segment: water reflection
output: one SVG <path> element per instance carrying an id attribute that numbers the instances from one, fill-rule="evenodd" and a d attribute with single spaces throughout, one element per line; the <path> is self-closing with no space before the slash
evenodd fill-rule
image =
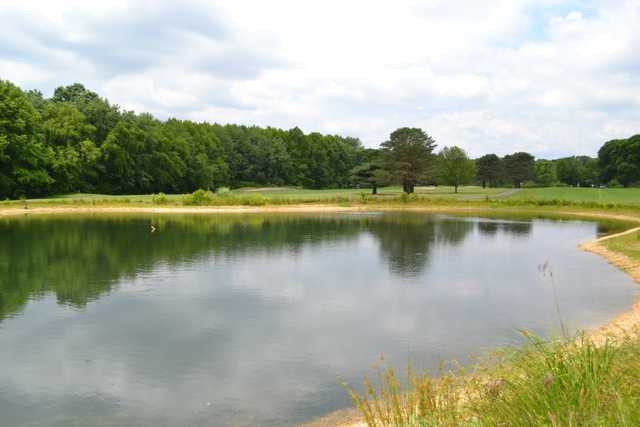
<path id="1" fill-rule="evenodd" d="M 473 222 L 450 219 L 435 219 L 422 216 L 409 215 L 405 214 L 368 221 L 366 225 L 368 230 L 378 240 L 382 255 L 382 260 L 388 264 L 391 271 L 402 276 L 414 277 L 419 275 L 428 265 L 430 250 L 434 244 L 455 246 L 461 243 L 464 239 L 474 228 Z"/>
<path id="2" fill-rule="evenodd" d="M 479 220 L 477 224 L 479 232 L 486 236 L 495 236 L 500 231 L 507 234 L 524 237 L 528 236 L 532 230 L 532 221 L 525 222 L 523 221 L 512 221 L 508 222 L 493 220 Z"/>
<path id="3" fill-rule="evenodd" d="M 79 307 L 109 291 L 112 285 L 122 279 L 131 279 L 161 263 L 174 266 L 188 260 L 211 255 L 231 257 L 248 253 L 287 253 L 294 257 L 304 245 L 318 245 L 358 238 L 364 232 L 376 237 L 382 255 L 381 260 L 392 272 L 402 276 L 415 277 L 427 267 L 431 245 L 459 245 L 474 228 L 474 222 L 403 214 L 394 215 L 347 217 L 326 216 L 320 221 L 316 218 L 299 216 L 199 217 L 192 216 L 143 218 L 137 217 L 46 218 L 40 217 L 0 222 L 0 309 L 0 320 L 21 310 L 28 300 L 53 291 L 59 303 Z M 506 232 L 520 233 L 531 224 L 495 223 Z M 154 224 L 155 232 L 151 233 L 150 224 Z"/>
<path id="4" fill-rule="evenodd" d="M 388 215 L 359 215 L 207 217 L 154 217 L 36 218 L 0 221 L 0 425 L 292 425 L 350 404 L 337 378 L 358 382 L 381 352 L 389 363 L 400 367 L 411 357 L 419 367 L 434 368 L 442 359 L 462 359 L 469 354 L 513 341 L 519 326 L 544 334 L 556 325 L 554 293 L 535 267 L 546 260 L 551 260 L 563 319 L 573 329 L 601 321 L 632 302 L 635 288 L 630 279 L 598 258 L 575 250 L 576 243 L 596 236 L 596 224 L 485 220 L 414 214 Z"/>

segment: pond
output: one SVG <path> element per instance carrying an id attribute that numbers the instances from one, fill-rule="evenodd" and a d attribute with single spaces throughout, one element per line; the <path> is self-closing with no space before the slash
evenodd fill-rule
<path id="1" fill-rule="evenodd" d="M 339 381 L 359 384 L 383 353 L 386 365 L 401 368 L 409 362 L 416 368 L 431 370 L 448 360 L 468 361 L 468 356 L 522 341 L 518 327 L 543 335 L 558 333 L 563 325 L 569 332 L 601 324 L 631 306 L 637 292 L 632 280 L 597 256 L 577 250 L 577 245 L 608 230 L 594 222 L 476 218 L 412 213 L 345 213 L 341 214 L 203 216 L 134 216 L 30 217 L 0 220 L 0 425 L 94 426 L 265 426 L 296 425 L 351 404 Z"/>

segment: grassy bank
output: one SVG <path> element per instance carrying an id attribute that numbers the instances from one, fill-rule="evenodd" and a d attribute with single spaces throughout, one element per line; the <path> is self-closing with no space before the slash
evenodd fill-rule
<path id="1" fill-rule="evenodd" d="M 533 188 L 523 189 L 512 196 L 512 200 L 529 201 L 545 201 L 560 200 L 575 203 L 614 204 L 630 204 L 640 206 L 640 188 L 613 188 L 609 189 L 591 188 L 553 187 L 549 188 Z"/>
<path id="2" fill-rule="evenodd" d="M 503 349 L 487 357 L 470 369 L 451 370 L 437 377 L 416 373 L 410 369 L 400 375 L 390 369 L 382 370 L 375 380 L 365 379 L 364 391 L 359 393 L 347 386 L 356 407 L 365 423 L 370 426 L 539 426 L 640 426 L 640 307 L 637 302 L 631 311 L 623 314 L 592 334 L 579 333 L 576 337 L 545 341 L 526 334 L 529 343 L 522 348 Z M 640 284 L 640 230 L 637 228 L 585 244 L 583 248 L 599 254 L 626 271 Z"/>
<path id="3" fill-rule="evenodd" d="M 286 187 L 266 188 L 246 188 L 216 193 L 199 190 L 191 194 L 110 195 L 90 194 L 76 194 L 64 195 L 43 199 L 31 199 L 0 202 L 0 208 L 18 208 L 68 206 L 215 206 L 273 206 L 307 204 L 326 204 L 346 206 L 356 206 L 360 205 L 379 206 L 409 205 L 415 206 L 504 207 L 568 207 L 610 209 L 632 209 L 640 207 L 640 189 L 549 188 L 529 189 L 485 188 L 474 186 L 461 187 L 457 193 L 450 187 L 418 187 L 416 193 L 411 195 L 403 194 L 400 187 L 388 187 L 380 189 L 379 194 L 374 196 L 366 189 L 348 189 L 312 190 Z"/>
<path id="4" fill-rule="evenodd" d="M 636 264 L 640 266 L 640 231 L 636 229 L 636 231 L 611 239 L 606 242 L 606 247 L 613 252 L 620 253 L 624 255 Z"/>
<path id="5" fill-rule="evenodd" d="M 449 372 L 437 378 L 409 371 L 399 376 L 392 370 L 383 370 L 375 381 L 367 380 L 364 394 L 351 392 L 355 403 L 366 424 L 370 426 L 561 426 L 634 426 L 640 424 L 640 342 L 637 338 L 627 337 L 597 345 L 583 334 L 574 339 L 545 342 L 535 337 L 529 337 L 529 344 L 523 348 L 497 352 L 474 369 Z"/>

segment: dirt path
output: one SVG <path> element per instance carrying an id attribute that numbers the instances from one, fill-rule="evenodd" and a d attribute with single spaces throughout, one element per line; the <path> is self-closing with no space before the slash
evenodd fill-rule
<path id="1" fill-rule="evenodd" d="M 503 192 L 499 193 L 493 196 L 493 198 L 506 198 L 511 196 L 521 191 L 520 187 Z"/>
<path id="2" fill-rule="evenodd" d="M 475 194 L 465 195 L 462 192 L 461 200 L 478 201 L 489 199 L 498 199 L 507 198 L 521 191 L 521 189 L 513 189 L 492 195 L 488 194 Z"/>

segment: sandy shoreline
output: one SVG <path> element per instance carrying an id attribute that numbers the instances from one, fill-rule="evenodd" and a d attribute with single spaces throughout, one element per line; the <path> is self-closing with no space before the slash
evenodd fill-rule
<path id="1" fill-rule="evenodd" d="M 580 245 L 579 248 L 585 251 L 593 253 L 602 257 L 610 263 L 627 273 L 636 283 L 640 284 L 640 263 L 631 259 L 622 253 L 615 252 L 606 247 L 604 243 L 608 240 L 633 233 L 640 232 L 640 226 L 632 229 L 619 233 L 603 237 Z M 615 338 L 624 336 L 631 333 L 640 328 L 640 298 L 637 298 L 632 307 L 628 310 L 618 315 L 600 327 L 591 332 L 591 337 L 597 342 L 602 342 L 607 338 Z"/>
<path id="2" fill-rule="evenodd" d="M 500 210 L 472 207 L 430 206 L 408 207 L 382 206 L 345 206 L 309 204 L 296 205 L 251 207 L 245 206 L 211 207 L 192 207 L 120 206 L 116 207 L 94 206 L 53 207 L 7 208 L 0 208 L 0 217 L 51 214 L 116 214 L 139 213 L 166 214 L 229 214 L 252 213 L 315 213 L 385 211 L 446 212 L 488 212 L 499 213 Z M 579 249 L 596 254 L 627 273 L 633 280 L 640 284 L 640 264 L 621 253 L 612 251 L 603 243 L 610 239 L 640 231 L 640 226 L 625 231 L 600 238 L 579 245 Z M 603 325 L 590 332 L 591 337 L 597 342 L 602 342 L 608 337 L 619 337 L 640 328 L 640 298 L 638 298 L 630 309 L 618 315 Z M 345 409 L 327 415 L 304 425 L 304 427 L 367 427 L 358 413 L 353 409 Z M 552 212 L 533 209 L 523 209 L 524 212 L 548 213 L 586 218 L 615 220 L 636 223 L 640 223 L 640 217 L 626 215 L 595 212 L 567 211 L 559 211 Z"/>
<path id="3" fill-rule="evenodd" d="M 25 209 L 20 207 L 0 208 L 0 217 L 33 215 L 80 214 L 115 214 L 120 213 L 125 214 L 129 213 L 172 214 L 221 214 L 252 213 L 325 213 L 383 211 L 447 212 L 463 212 L 486 211 L 486 208 L 470 207 L 430 206 L 411 207 L 395 206 L 347 206 L 312 204 L 301 204 L 297 205 L 246 206 L 172 206 L 168 207 L 144 206 L 84 206 L 32 207 Z"/>

